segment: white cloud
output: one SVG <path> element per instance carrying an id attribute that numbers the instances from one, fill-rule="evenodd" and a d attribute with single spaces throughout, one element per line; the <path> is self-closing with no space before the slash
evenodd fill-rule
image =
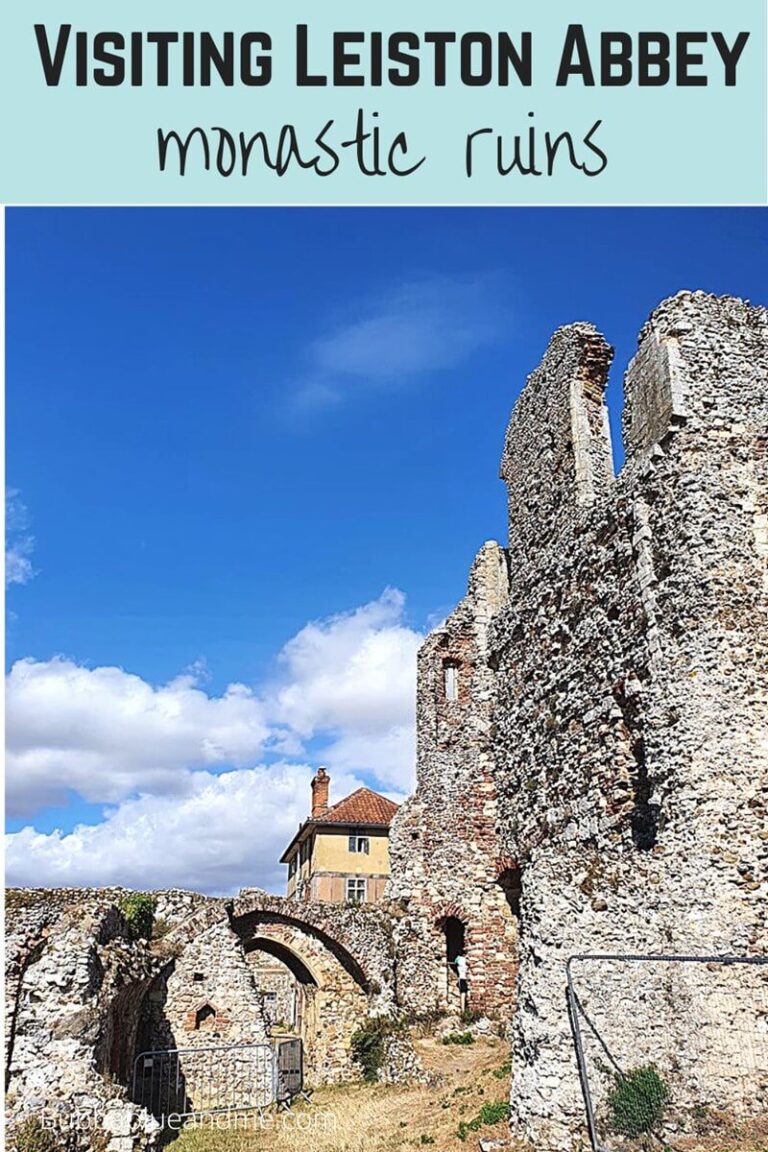
<path id="1" fill-rule="evenodd" d="M 360 392 L 408 384 L 430 373 L 459 365 L 477 349 L 495 339 L 501 329 L 504 317 L 486 277 L 461 277 L 433 276 L 407 281 L 362 308 L 328 334 L 312 341 L 306 352 L 307 369 L 293 396 L 294 406 L 305 409 L 327 407 Z"/>
<path id="2" fill-rule="evenodd" d="M 6 587 L 12 584 L 26 584 L 36 574 L 30 558 L 34 547 L 34 539 L 28 532 L 29 519 L 27 510 L 16 489 L 7 489 L 5 502 L 6 526 L 5 577 Z"/>
<path id="3" fill-rule="evenodd" d="M 14 885 L 122 885 L 139 888 L 183 887 L 222 895 L 244 886 L 263 886 L 282 892 L 286 869 L 277 861 L 308 810 L 310 766 L 279 764 L 214 775 L 204 771 L 192 774 L 188 796 L 145 796 L 124 802 L 97 825 L 80 825 L 69 833 L 40 834 L 30 827 L 8 837 L 6 859 L 7 883 Z M 339 779 L 340 786 L 352 789 L 360 784 L 352 777 Z"/>
<path id="4" fill-rule="evenodd" d="M 332 770 L 332 797 L 340 798 L 363 781 L 400 796 L 413 784 L 416 652 L 423 637 L 405 623 L 403 593 L 389 588 L 375 602 L 307 625 L 281 650 L 278 679 L 258 690 L 232 683 L 221 696 L 211 696 L 200 686 L 205 672 L 202 662 L 159 688 L 117 667 L 86 668 L 67 659 L 17 661 L 7 678 L 7 791 L 9 812 L 25 815 L 62 800 L 72 791 L 89 802 L 116 804 L 102 823 L 44 836 L 30 827 L 8 837 L 9 875 L 14 883 L 122 883 L 147 887 L 174 884 L 217 892 L 238 884 L 273 886 L 281 874 L 276 858 L 308 808 L 308 786 L 313 767 L 322 762 Z M 266 753 L 283 757 L 280 764 L 251 767 Z M 307 764 L 285 763 L 285 757 L 307 759 Z M 213 775 L 214 767 L 243 769 Z"/>
<path id="5" fill-rule="evenodd" d="M 171 793 L 186 789 L 190 770 L 215 764 L 243 766 L 259 757 L 269 733 L 260 702 L 245 685 L 231 684 L 220 698 L 208 696 L 189 672 L 158 688 L 114 666 L 88 669 L 60 657 L 44 662 L 26 659 L 15 662 L 6 680 L 7 772 L 7 802 L 10 813 L 26 813 L 41 805 L 61 802 L 71 790 L 90 802 L 114 802 L 138 792 Z"/>
<path id="6" fill-rule="evenodd" d="M 289 680 L 275 695 L 269 709 L 276 721 L 306 740 L 324 732 L 330 739 L 322 754 L 327 763 L 370 773 L 378 780 L 406 792 L 412 786 L 415 754 L 414 726 L 415 722 L 416 656 L 422 636 L 404 624 L 404 595 L 396 589 L 387 589 L 379 599 L 351 612 L 306 625 L 284 648 L 280 656 Z"/>

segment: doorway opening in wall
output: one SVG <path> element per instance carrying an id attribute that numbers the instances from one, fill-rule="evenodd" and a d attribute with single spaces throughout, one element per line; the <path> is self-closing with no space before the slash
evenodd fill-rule
<path id="1" fill-rule="evenodd" d="M 456 963 L 457 957 L 465 955 L 466 930 L 464 922 L 455 916 L 448 916 L 444 921 L 442 926 L 445 942 L 446 964 L 445 968 L 446 982 L 445 994 L 446 1004 L 449 1009 L 461 1010 L 462 1004 L 462 996 L 459 986 L 459 977 Z"/>
<path id="2" fill-rule="evenodd" d="M 317 982 L 307 966 L 290 948 L 270 939 L 258 937 L 245 945 L 246 957 L 254 984 L 261 994 L 265 1022 L 270 1033 L 274 1035 L 296 1035 L 306 1041 L 307 1024 L 312 1011 Z"/>
<path id="3" fill-rule="evenodd" d="M 514 918 L 519 921 L 521 913 L 522 885 L 522 869 L 517 865 L 505 867 L 500 873 L 497 879 L 497 883 L 502 890 Z"/>
<path id="4" fill-rule="evenodd" d="M 449 965 L 455 964 L 456 957 L 464 953 L 465 945 L 465 924 L 456 917 L 450 916 L 444 921 L 443 928 L 446 944 L 446 958 Z"/>

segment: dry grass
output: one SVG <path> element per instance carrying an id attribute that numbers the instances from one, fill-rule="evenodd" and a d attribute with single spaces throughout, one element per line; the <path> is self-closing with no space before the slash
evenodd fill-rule
<path id="1" fill-rule="evenodd" d="M 508 1078 L 493 1075 L 507 1061 L 507 1045 L 498 1039 L 482 1039 L 467 1047 L 445 1046 L 430 1038 L 415 1041 L 425 1068 L 442 1076 L 437 1086 L 387 1086 L 356 1084 L 317 1090 L 312 1105 L 297 1104 L 292 1115 L 283 1114 L 266 1120 L 267 1126 L 259 1131 L 257 1118 L 241 1118 L 242 1125 L 250 1124 L 250 1131 L 216 1131 L 211 1128 L 186 1130 L 168 1146 L 169 1152 L 354 1152 L 411 1152 L 415 1148 L 440 1152 L 465 1152 L 476 1149 L 479 1135 L 506 1139 L 508 1132 L 506 1121 L 471 1132 L 463 1142 L 456 1133 L 460 1123 L 476 1116 L 483 1104 L 507 1100 Z"/>
<path id="2" fill-rule="evenodd" d="M 499 1039 L 481 1039 L 469 1047 L 445 1046 L 431 1038 L 415 1040 L 425 1070 L 441 1075 L 437 1086 L 380 1086 L 360 1083 L 316 1090 L 312 1105 L 298 1103 L 292 1112 L 267 1117 L 261 1129 L 257 1117 L 242 1116 L 230 1123 L 239 1123 L 245 1130 L 216 1131 L 211 1118 L 199 1129 L 188 1128 L 167 1146 L 166 1152 L 413 1152 L 414 1148 L 426 1152 L 476 1152 L 479 1138 L 508 1139 L 507 1121 L 468 1132 L 463 1142 L 457 1132 L 460 1123 L 476 1117 L 483 1105 L 507 1099 L 509 1078 L 500 1071 L 508 1059 L 508 1046 Z M 768 1152 L 768 1120 L 762 1119 L 736 1126 L 725 1117 L 713 1115 L 703 1121 L 698 1135 L 677 1136 L 666 1149 L 656 1140 L 646 1146 L 659 1152 Z M 615 1141 L 627 1152 L 642 1152 L 643 1142 Z"/>
<path id="3" fill-rule="evenodd" d="M 768 1152 L 768 1117 L 763 1117 L 748 1121 L 737 1122 L 725 1114 L 710 1113 L 708 1117 L 703 1118 L 697 1135 L 680 1136 L 674 1140 L 673 1152 Z"/>

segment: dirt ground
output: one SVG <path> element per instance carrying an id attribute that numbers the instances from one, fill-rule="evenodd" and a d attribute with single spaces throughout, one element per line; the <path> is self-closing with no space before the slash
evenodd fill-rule
<path id="1" fill-rule="evenodd" d="M 433 1147 L 436 1152 L 465 1152 L 477 1149 L 479 1138 L 507 1139 L 508 1127 L 506 1120 L 470 1128 L 462 1141 L 458 1125 L 475 1121 L 484 1105 L 506 1103 L 508 1092 L 508 1044 L 497 1038 L 480 1038 L 468 1046 L 444 1045 L 432 1037 L 415 1041 L 425 1069 L 441 1077 L 434 1086 L 388 1086 L 357 1084 L 316 1090 L 311 1105 L 297 1104 L 292 1115 L 284 1113 L 266 1120 L 262 1129 L 257 1118 L 240 1118 L 245 1131 L 216 1131 L 211 1120 L 201 1129 L 187 1129 L 168 1145 L 169 1152 L 273 1152 L 402 1152 Z"/>

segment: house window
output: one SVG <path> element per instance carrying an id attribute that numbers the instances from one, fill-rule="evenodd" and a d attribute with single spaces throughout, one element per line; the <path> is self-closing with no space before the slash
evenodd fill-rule
<path id="1" fill-rule="evenodd" d="M 293 877 L 296 873 L 297 869 L 297 857 L 295 854 L 290 860 L 288 866 L 288 873 L 289 877 Z"/>
<path id="2" fill-rule="evenodd" d="M 370 848 L 368 836 L 360 836 L 353 834 L 349 836 L 348 846 L 350 852 L 360 854 L 369 854 Z"/>
<path id="3" fill-rule="evenodd" d="M 444 682 L 444 692 L 446 700 L 453 702 L 458 699 L 458 666 L 455 661 L 449 660 L 444 662 L 443 666 Z"/>
<path id="4" fill-rule="evenodd" d="M 365 878 L 355 877 L 351 877 L 346 879 L 346 897 L 348 902 L 361 903 L 366 902 L 366 898 L 367 886 Z"/>

